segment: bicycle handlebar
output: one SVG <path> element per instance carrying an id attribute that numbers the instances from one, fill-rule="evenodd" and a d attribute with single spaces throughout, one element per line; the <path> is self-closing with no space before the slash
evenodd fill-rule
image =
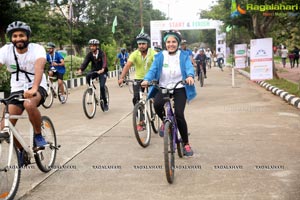
<path id="1" fill-rule="evenodd" d="M 160 92 L 161 90 L 163 94 L 165 94 L 175 89 L 176 89 L 176 87 L 180 84 L 181 84 L 185 85 L 186 83 L 186 81 L 185 80 L 181 80 L 176 83 L 175 84 L 172 88 L 163 88 L 159 87 L 158 83 L 159 82 L 155 80 L 150 82 L 149 82 L 147 86 L 153 86 L 160 90 Z"/>

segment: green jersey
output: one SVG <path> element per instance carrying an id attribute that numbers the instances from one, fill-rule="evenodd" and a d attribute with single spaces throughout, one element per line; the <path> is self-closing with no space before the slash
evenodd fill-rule
<path id="1" fill-rule="evenodd" d="M 128 59 L 129 62 L 132 62 L 135 67 L 135 79 L 143 79 L 145 75 L 148 71 L 149 70 L 154 59 L 154 55 L 157 53 L 153 50 L 154 49 L 148 48 L 147 54 L 145 58 L 144 58 L 139 50 L 136 50 L 132 53 L 130 55 Z"/>

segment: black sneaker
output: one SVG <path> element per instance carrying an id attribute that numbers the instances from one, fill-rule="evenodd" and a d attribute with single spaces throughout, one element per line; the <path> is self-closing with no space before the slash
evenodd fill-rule
<path id="1" fill-rule="evenodd" d="M 107 104 L 105 104 L 104 107 L 104 112 L 108 112 L 109 108 Z"/>

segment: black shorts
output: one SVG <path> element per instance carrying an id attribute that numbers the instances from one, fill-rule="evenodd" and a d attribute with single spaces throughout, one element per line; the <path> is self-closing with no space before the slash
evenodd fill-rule
<path id="1" fill-rule="evenodd" d="M 42 98 L 41 99 L 38 105 L 38 107 L 45 102 L 45 100 L 47 96 L 47 92 L 43 87 L 39 86 L 38 91 L 40 94 Z M 12 100 L 8 103 L 11 104 L 15 105 L 17 106 L 23 110 L 25 109 L 23 103 L 25 102 L 16 100 Z M 24 91 L 25 90 L 19 90 L 21 91 L 12 92 L 11 95 L 16 94 L 18 94 L 23 95 Z"/>
<path id="2" fill-rule="evenodd" d="M 55 72 L 51 70 L 48 70 L 53 72 L 53 76 L 57 78 L 58 79 L 63 80 L 63 78 L 64 74 L 60 73 L 57 71 Z"/>

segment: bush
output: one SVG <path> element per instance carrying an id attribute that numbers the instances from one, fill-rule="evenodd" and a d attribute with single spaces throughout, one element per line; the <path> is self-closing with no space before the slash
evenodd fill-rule
<path id="1" fill-rule="evenodd" d="M 1 68 L 0 66 L 0 91 L 3 92 L 9 92 L 10 90 L 10 73 L 7 71 L 6 66 L 2 66 Z"/>

